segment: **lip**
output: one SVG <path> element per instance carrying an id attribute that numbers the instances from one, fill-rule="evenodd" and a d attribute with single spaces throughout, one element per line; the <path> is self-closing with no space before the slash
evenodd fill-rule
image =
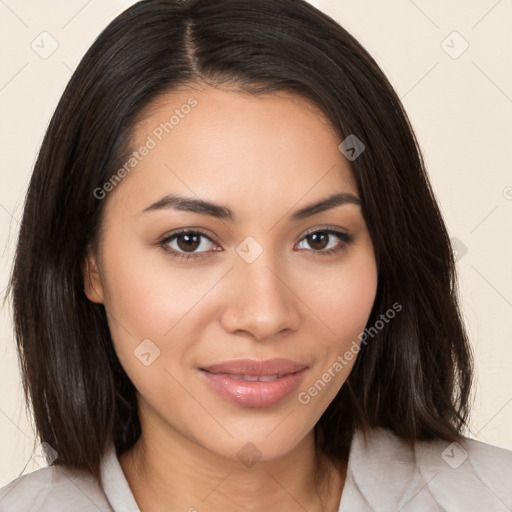
<path id="1" fill-rule="evenodd" d="M 291 394 L 299 385 L 309 366 L 286 359 L 255 360 L 247 359 L 240 359 L 223 362 L 200 368 L 199 373 L 213 391 L 230 402 L 243 407 L 254 408 L 269 407 L 276 404 Z M 253 379 L 260 378 L 265 380 L 242 380 L 243 375 Z M 272 376 L 278 377 L 271 380 Z"/>

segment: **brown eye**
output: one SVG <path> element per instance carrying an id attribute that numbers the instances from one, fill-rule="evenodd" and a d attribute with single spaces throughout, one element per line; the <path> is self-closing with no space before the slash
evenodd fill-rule
<path id="1" fill-rule="evenodd" d="M 188 233 L 184 233 L 176 236 L 177 244 L 180 250 L 186 251 L 194 251 L 200 246 L 200 242 L 202 237 L 202 235 L 194 233 L 192 234 Z"/>
<path id="2" fill-rule="evenodd" d="M 180 258 L 190 259 L 191 258 L 196 259 L 204 257 L 206 253 L 211 252 L 212 248 L 215 244 L 207 234 L 200 231 L 185 230 L 187 231 L 183 231 L 177 232 L 163 239 L 159 244 L 164 250 L 173 256 Z"/>
<path id="3" fill-rule="evenodd" d="M 305 235 L 300 244 L 306 242 L 312 252 L 321 255 L 326 255 L 335 253 L 342 250 L 347 245 L 353 241 L 353 237 L 346 233 L 328 229 L 311 232 Z M 299 247 L 304 248 L 308 249 L 308 247 Z"/>
<path id="4" fill-rule="evenodd" d="M 319 231 L 315 233 L 308 235 L 306 237 L 311 248 L 315 250 L 321 250 L 325 249 L 329 241 L 331 235 L 326 232 Z"/>

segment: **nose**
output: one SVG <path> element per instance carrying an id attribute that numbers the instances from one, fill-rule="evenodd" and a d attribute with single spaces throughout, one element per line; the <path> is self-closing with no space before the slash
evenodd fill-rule
<path id="1" fill-rule="evenodd" d="M 240 258 L 236 261 L 233 269 L 229 274 L 229 280 L 226 284 L 228 291 L 225 296 L 227 300 L 221 316 L 221 323 L 226 332 L 247 335 L 261 341 L 271 338 L 285 331 L 293 331 L 298 328 L 300 321 L 300 313 L 297 307 L 300 300 L 293 291 L 293 283 L 288 282 L 286 274 L 277 270 L 264 251 L 256 261 L 249 263 Z"/>

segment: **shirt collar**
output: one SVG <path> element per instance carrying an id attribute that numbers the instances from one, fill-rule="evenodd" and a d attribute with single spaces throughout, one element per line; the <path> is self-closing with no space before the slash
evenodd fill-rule
<path id="1" fill-rule="evenodd" d="M 102 460 L 100 469 L 101 473 L 101 480 L 104 492 L 114 512 L 141 512 L 136 502 L 117 457 L 115 448 L 113 442 L 109 447 Z"/>
<path id="2" fill-rule="evenodd" d="M 418 450 L 416 445 L 412 451 L 407 444 L 387 429 L 377 428 L 365 432 L 356 428 L 350 447 L 345 482 L 338 512 L 366 511 L 379 512 L 418 510 L 430 511 L 441 510 L 438 503 L 430 493 L 429 483 L 441 472 L 437 464 L 443 464 L 440 454 L 448 443 L 438 442 L 430 443 L 427 450 Z M 141 512 L 137 504 L 121 467 L 113 443 L 108 449 L 101 463 L 101 477 L 104 492 L 114 512 Z"/>

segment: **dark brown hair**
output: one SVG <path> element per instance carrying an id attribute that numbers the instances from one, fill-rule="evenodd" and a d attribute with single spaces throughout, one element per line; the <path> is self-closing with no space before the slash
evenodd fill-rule
<path id="1" fill-rule="evenodd" d="M 400 101 L 386 77 L 366 50 L 340 24 L 302 0 L 148 0 L 136 3 L 108 25 L 82 59 L 63 94 L 46 132 L 29 185 L 9 289 L 12 294 L 15 330 L 26 396 L 33 410 L 38 436 L 59 454 L 55 463 L 86 469 L 98 478 L 100 460 L 109 442 L 114 442 L 119 454 L 134 445 L 140 434 L 135 389 L 115 356 L 104 306 L 86 298 L 81 267 L 87 247 L 96 243 L 105 201 L 99 201 L 93 193 L 113 175 L 128 148 L 135 121 L 149 104 L 167 91 L 196 84 L 207 84 L 256 94 L 291 91 L 316 103 L 342 138 L 354 133 L 367 147 L 351 164 L 361 196 L 364 216 L 373 241 L 378 268 L 377 296 L 367 325 L 374 325 L 394 302 L 404 309 L 363 345 L 348 379 L 314 428 L 321 433 L 321 449 L 335 460 L 346 453 L 354 427 L 386 427 L 408 442 L 423 439 L 459 440 L 468 420 L 472 371 L 472 357 L 457 303 L 454 262 L 450 241 L 426 174 L 420 149 Z"/>

